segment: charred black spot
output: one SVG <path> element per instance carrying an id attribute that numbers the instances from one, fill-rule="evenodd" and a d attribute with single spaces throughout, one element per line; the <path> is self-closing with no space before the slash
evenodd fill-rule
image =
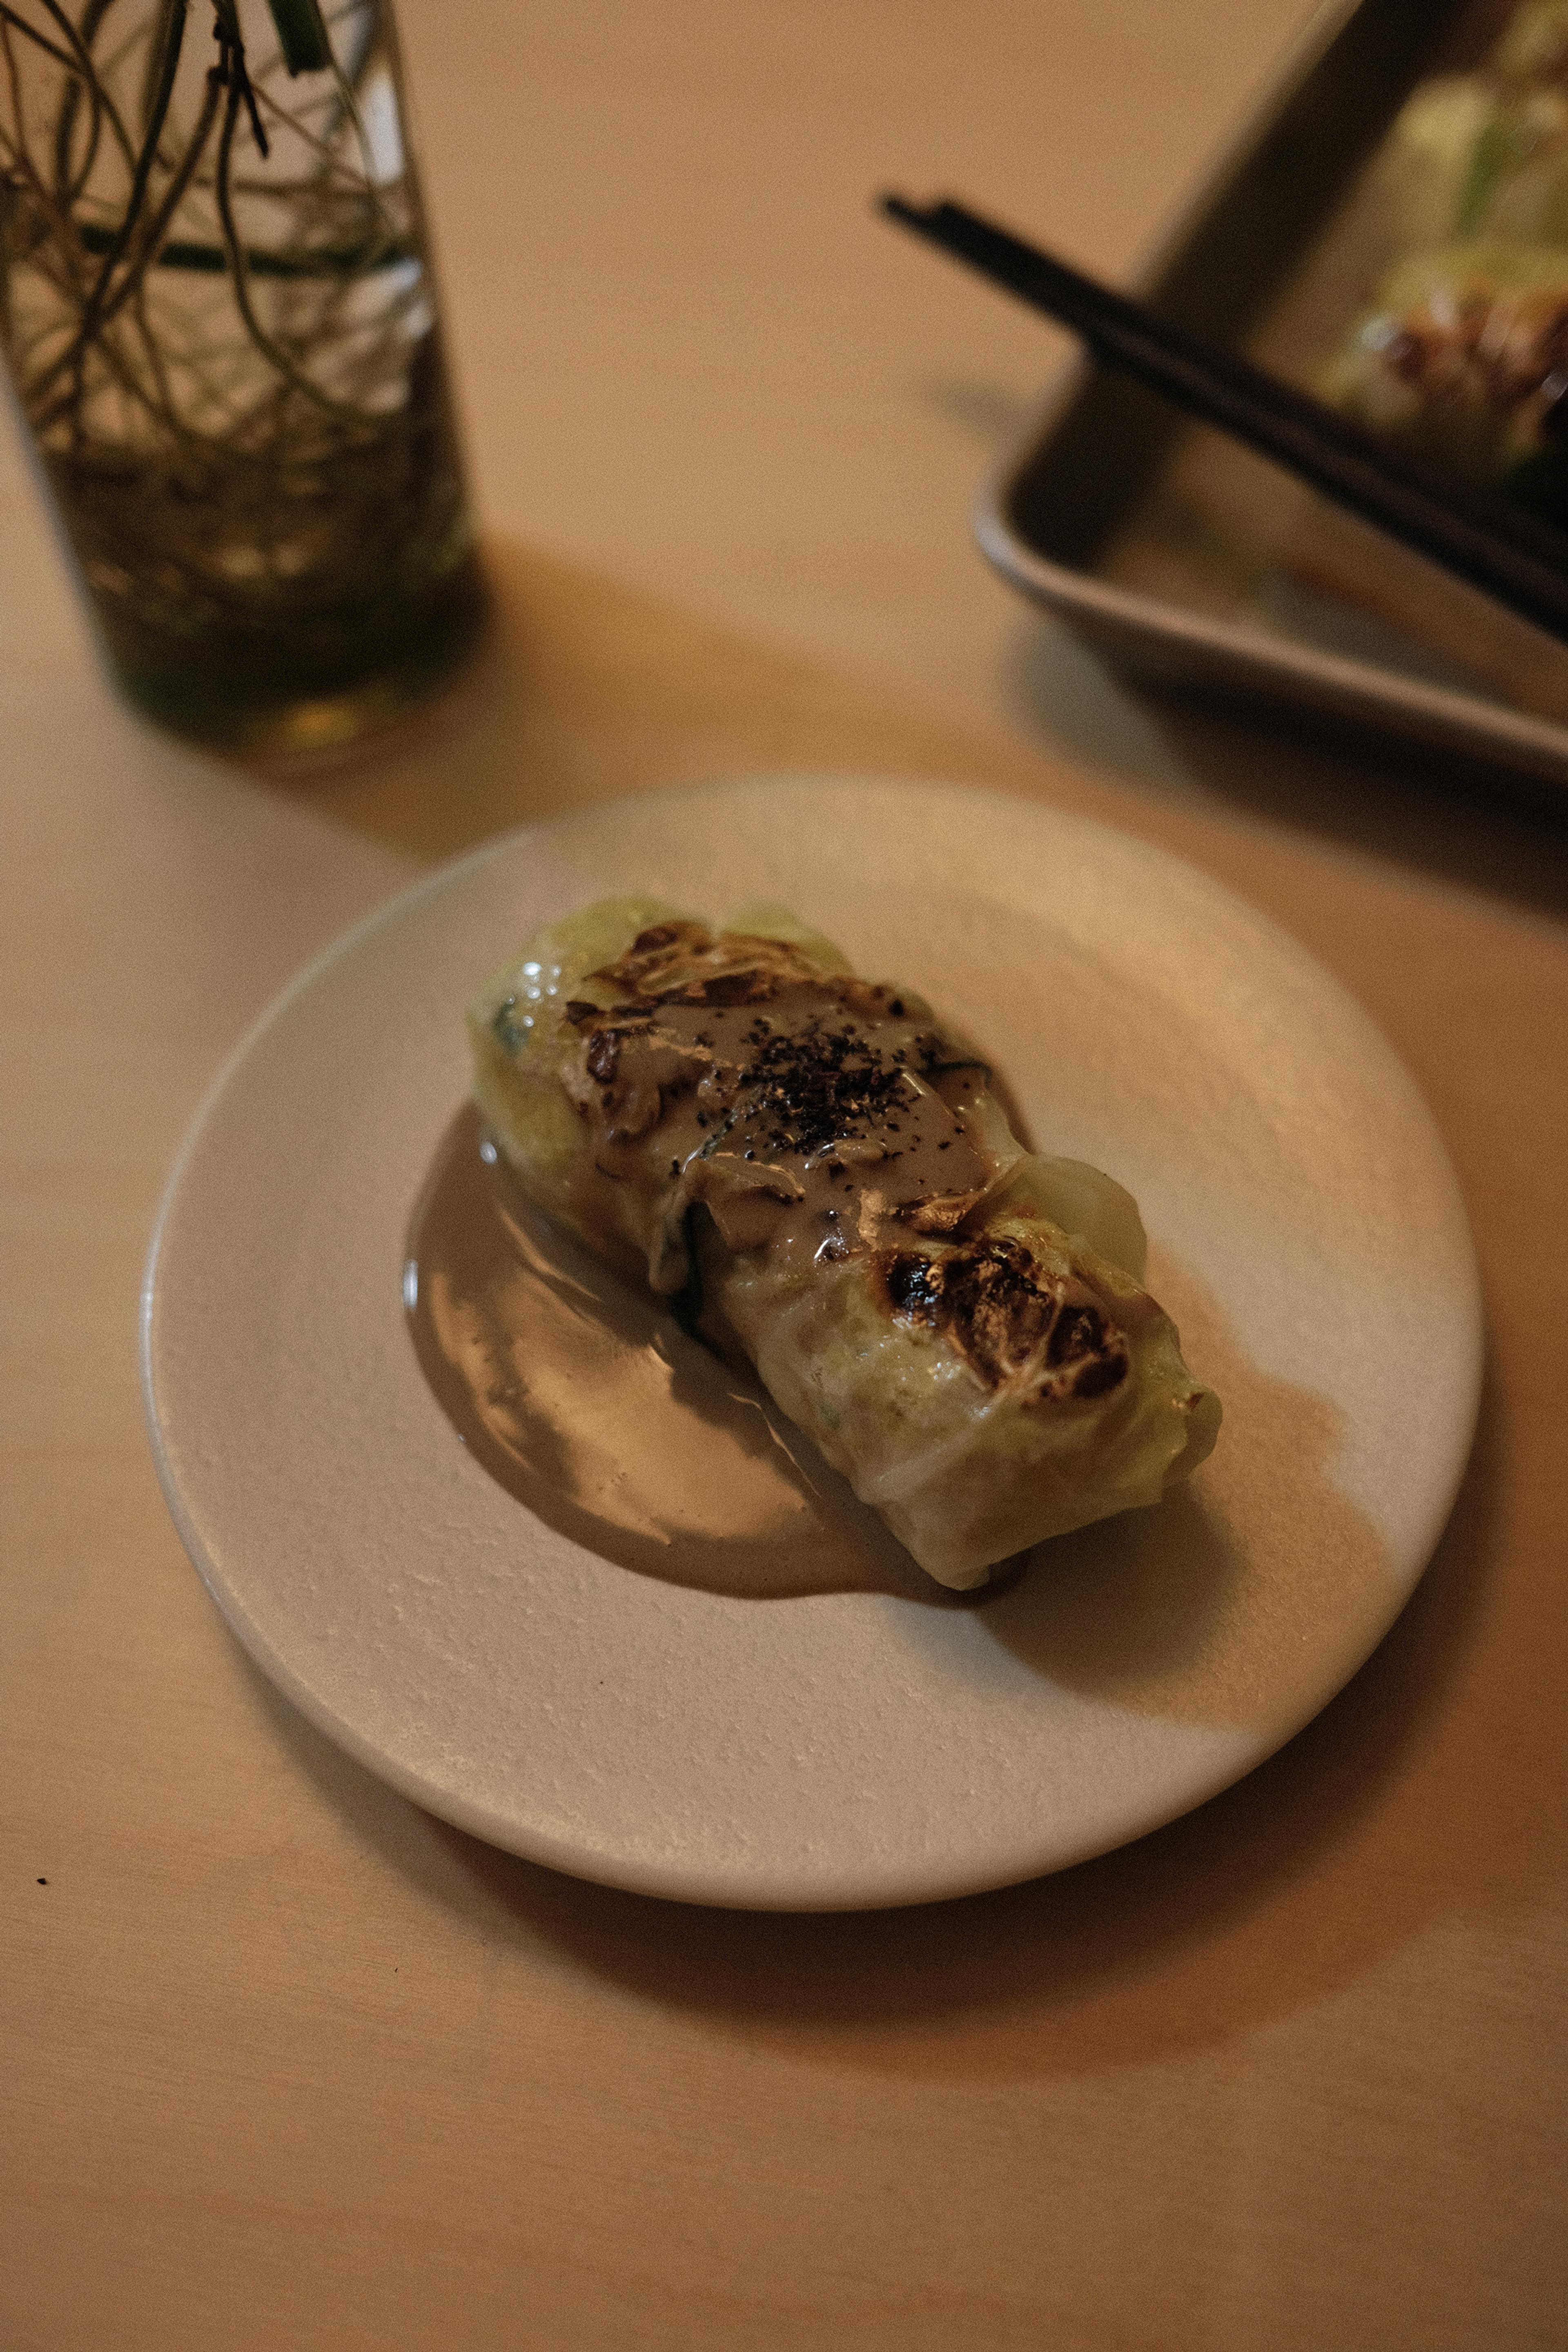
<path id="1" fill-rule="evenodd" d="M 674 945 L 681 934 L 679 929 L 666 925 L 648 927 L 639 933 L 632 943 L 631 953 L 637 954 L 652 952 Z"/>
<path id="2" fill-rule="evenodd" d="M 584 1000 L 567 1000 L 563 1007 L 564 1018 L 574 1026 L 580 1026 L 589 1020 L 596 1016 L 601 1009 L 593 1003 Z"/>
<path id="3" fill-rule="evenodd" d="M 941 1328 L 984 1385 L 994 1387 L 1020 1369 L 1037 1352 L 1057 1311 L 1057 1294 L 1026 1249 L 1018 1242 L 1004 1239 L 975 1242 L 936 1259 L 902 1252 L 889 1259 L 882 1276 L 895 1310 Z"/>
<path id="4" fill-rule="evenodd" d="M 899 1254 L 889 1258 L 884 1270 L 885 1286 L 895 1311 L 927 1320 L 936 1320 L 942 1297 L 941 1268 L 930 1258 L 916 1254 Z"/>
<path id="5" fill-rule="evenodd" d="M 598 1083 L 607 1086 L 614 1081 L 618 1065 L 622 1040 L 616 1031 L 600 1031 L 589 1040 L 585 1058 L 588 1074 Z"/>
<path id="6" fill-rule="evenodd" d="M 1022 1243 L 1005 1237 L 962 1244 L 940 1256 L 902 1251 L 886 1256 L 879 1270 L 893 1311 L 942 1331 L 983 1384 L 993 1389 L 1043 1359 L 1048 1370 L 1038 1392 L 1042 1400 L 1069 1394 L 1088 1398 L 1110 1392 L 1128 1376 L 1129 1361 L 1122 1336 L 1096 1304 L 1063 1298 L 1063 1286 L 1045 1272 Z"/>
<path id="7" fill-rule="evenodd" d="M 1045 1360 L 1053 1370 L 1066 1363 L 1096 1354 L 1104 1344 L 1105 1320 L 1096 1308 L 1087 1306 L 1064 1307 L 1050 1333 Z"/>
<path id="8" fill-rule="evenodd" d="M 1084 1363 L 1073 1381 L 1073 1392 L 1079 1397 L 1089 1398 L 1106 1393 L 1119 1385 L 1127 1377 L 1129 1363 L 1126 1354 L 1118 1350 L 1096 1356 Z"/>

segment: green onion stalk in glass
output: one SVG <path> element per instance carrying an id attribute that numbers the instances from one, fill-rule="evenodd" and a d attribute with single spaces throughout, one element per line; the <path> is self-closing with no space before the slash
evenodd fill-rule
<path id="1" fill-rule="evenodd" d="M 431 683 L 474 638 L 483 604 L 416 174 L 405 147 L 395 35 L 384 0 L 0 0 L 0 341 L 113 671 L 136 703 L 184 733 L 269 749 L 313 748 L 355 735 Z"/>

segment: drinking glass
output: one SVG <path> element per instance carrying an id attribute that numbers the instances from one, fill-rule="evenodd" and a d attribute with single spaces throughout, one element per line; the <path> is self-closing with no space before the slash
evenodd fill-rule
<path id="1" fill-rule="evenodd" d="M 484 604 L 388 0 L 0 0 L 0 348 L 111 670 L 135 703 L 184 733 L 265 748 L 307 748 L 352 737 L 432 682 L 476 635 Z"/>

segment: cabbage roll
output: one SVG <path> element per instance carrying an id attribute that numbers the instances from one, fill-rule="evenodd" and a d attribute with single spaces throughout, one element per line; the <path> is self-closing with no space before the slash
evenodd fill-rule
<path id="1" fill-rule="evenodd" d="M 1374 427 L 1474 479 L 1500 486 L 1555 521 L 1568 516 L 1568 249 L 1488 244 L 1456 247 L 1407 260 L 1389 275 L 1372 310 L 1359 320 L 1323 374 L 1322 395 Z"/>
<path id="2" fill-rule="evenodd" d="M 932 1577 L 955 1589 L 981 1585 L 996 1564 L 1046 1538 L 1159 1497 L 1210 1452 L 1219 1425 L 1219 1401 L 1186 1371 L 1173 1323 L 1142 1289 L 1143 1236 L 1133 1202 L 1109 1177 L 1022 1150 L 979 1059 L 911 990 L 857 978 L 833 946 L 775 907 L 742 909 L 721 933 L 658 901 L 622 899 L 594 906 L 539 932 L 468 1008 L 479 1108 L 531 1201 L 624 1271 L 666 1297 L 689 1330 L 752 1363 L 769 1392 Z"/>
<path id="3" fill-rule="evenodd" d="M 1473 74 L 1438 77 L 1418 87 L 1392 128 L 1384 168 L 1396 193 L 1394 260 L 1370 307 L 1352 326 L 1321 379 L 1322 395 L 1379 430 L 1479 481 L 1500 487 L 1552 520 L 1568 523 L 1568 0 L 1534 0 L 1516 10 L 1482 65 Z"/>

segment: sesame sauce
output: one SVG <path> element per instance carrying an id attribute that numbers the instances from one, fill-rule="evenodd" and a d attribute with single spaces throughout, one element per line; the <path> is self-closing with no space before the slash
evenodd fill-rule
<path id="1" fill-rule="evenodd" d="M 410 1224 L 404 1275 L 404 1307 L 416 1357 L 432 1392 L 467 1453 L 534 1518 L 600 1559 L 662 1581 L 747 1600 L 770 1601 L 853 1591 L 880 1592 L 935 1609 L 974 1608 L 994 1595 L 1005 1580 L 961 1594 L 932 1582 L 765 1393 L 757 1379 L 680 1331 L 664 1302 L 626 1282 L 531 1203 L 469 1105 L 445 1135 Z"/>
<path id="2" fill-rule="evenodd" d="M 687 1216 L 702 1206 L 731 1251 L 770 1248 L 798 1266 L 877 1246 L 891 1236 L 952 1233 L 1006 1166 L 984 1139 L 980 1112 L 988 1074 L 935 1028 L 924 1005 L 892 988 L 825 971 L 781 942 L 730 937 L 710 943 L 697 926 L 671 925 L 643 932 L 625 958 L 591 977 L 600 999 L 572 999 L 564 1014 L 579 1038 L 563 1072 L 564 1086 L 593 1130 L 596 1167 L 651 1195 L 658 1209 L 658 1238 L 650 1254 L 650 1282 L 664 1294 L 678 1292 L 688 1276 Z"/>

